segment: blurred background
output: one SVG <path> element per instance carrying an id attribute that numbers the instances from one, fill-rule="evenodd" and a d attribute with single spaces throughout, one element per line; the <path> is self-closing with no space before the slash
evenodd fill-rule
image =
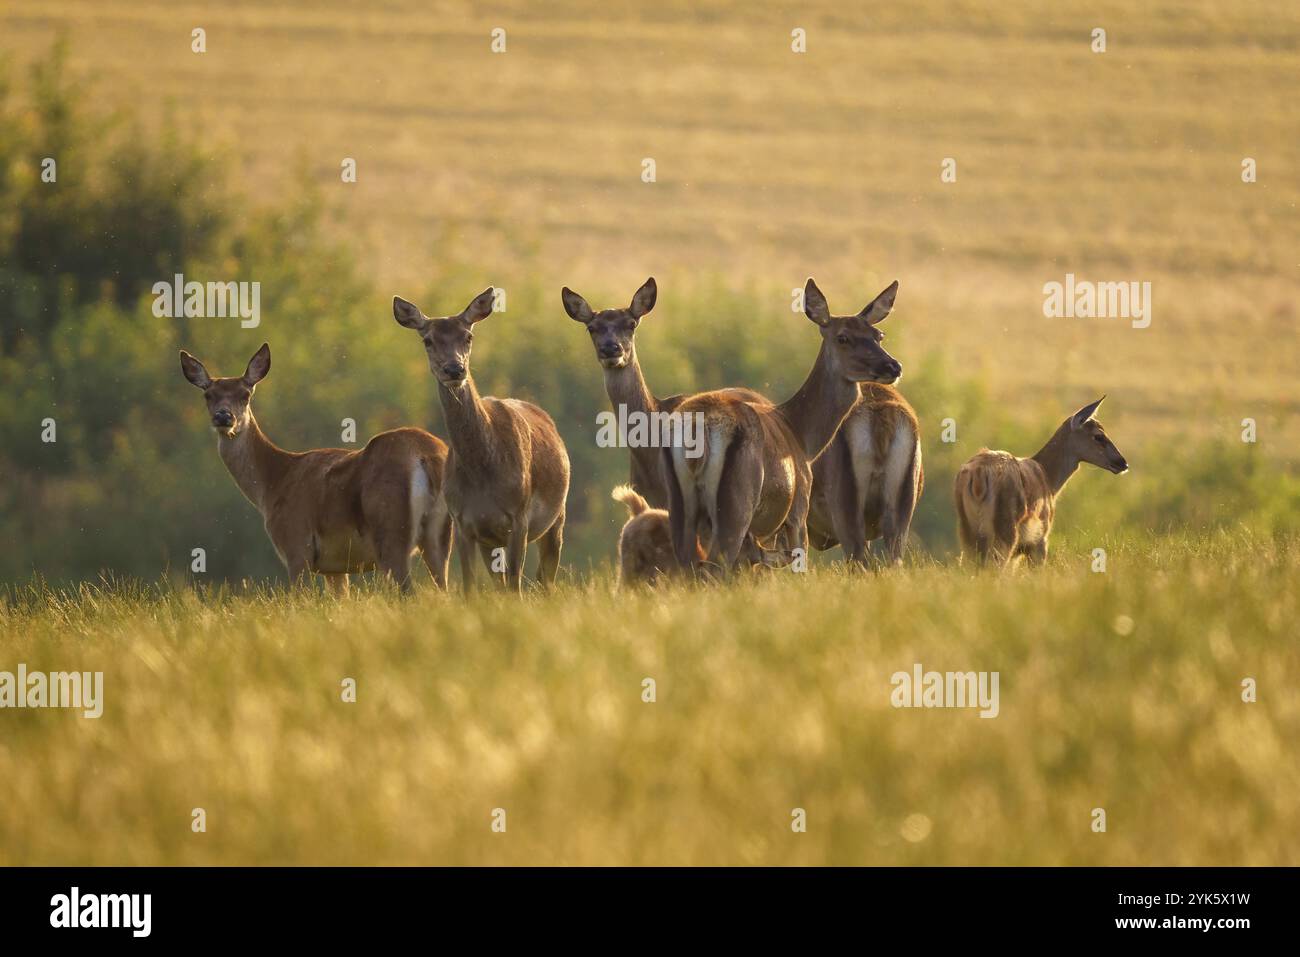
<path id="1" fill-rule="evenodd" d="M 1294 101 L 1300 68 L 1300 9 L 1287 2 L 1020 3 L 768 4 L 659 2 L 633 11 L 598 3 L 15 2 L 0 7 L 0 389 L 0 582 L 187 575 L 192 547 L 207 549 L 209 577 L 235 580 L 283 577 L 256 511 L 242 499 L 218 458 L 199 393 L 180 377 L 177 348 L 197 353 L 215 374 L 236 375 L 264 339 L 275 359 L 254 406 L 263 430 L 289 450 L 339 445 L 342 419 L 356 419 L 358 439 L 407 423 L 446 435 L 422 348 L 390 318 L 395 292 L 437 315 L 457 310 L 489 283 L 507 290 L 508 306 L 476 336 L 473 369 L 482 393 L 531 398 L 556 417 L 574 460 L 565 563 L 575 575 L 609 564 L 624 515 L 608 493 L 627 473 L 626 451 L 595 447 L 596 413 L 609 407 L 589 337 L 563 313 L 558 290 L 567 283 L 598 308 L 624 305 L 649 274 L 658 278 L 661 299 L 637 335 L 642 368 L 657 395 L 742 383 L 783 399 L 801 382 L 818 348 L 815 329 L 791 308 L 791 292 L 813 274 L 837 313 L 855 312 L 895 277 L 902 289 L 885 331 L 922 424 L 927 486 L 913 529 L 916 554 L 947 558 L 954 548 L 950 484 L 956 465 L 985 445 L 1031 454 L 1070 411 L 1107 392 L 1101 419 L 1134 468 L 1124 479 L 1085 470 L 1065 494 L 1054 543 L 1090 547 L 1114 536 L 1243 527 L 1272 536 L 1300 525 L 1296 414 L 1300 170 Z M 179 273 L 196 280 L 261 282 L 261 321 L 155 318 L 151 285 Z M 1069 273 L 1082 280 L 1151 282 L 1153 321 L 1044 318 L 1043 286 Z M 57 182 L 41 182 L 42 158 L 57 159 Z M 1242 442 L 1242 419 L 1256 420 L 1258 441 Z M 1242 182 L 1243 159 L 1256 160 L 1258 182 Z M 343 159 L 356 159 L 356 183 L 341 181 Z M 57 442 L 42 442 L 43 419 L 56 420 Z M 205 30 L 206 53 L 191 51 L 193 29 Z M 944 419 L 955 421 L 956 442 L 939 441 Z M 1106 30 L 1106 53 L 1093 52 L 1093 29 Z M 794 29 L 805 30 L 807 53 L 792 52 Z M 956 160 L 956 182 L 940 181 L 946 158 Z"/>

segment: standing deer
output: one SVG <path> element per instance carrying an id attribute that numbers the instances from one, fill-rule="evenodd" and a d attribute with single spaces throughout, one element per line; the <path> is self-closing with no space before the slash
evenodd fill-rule
<path id="1" fill-rule="evenodd" d="M 361 450 L 325 449 L 294 453 L 279 448 L 260 430 L 250 407 L 256 386 L 270 371 L 270 349 L 265 342 L 251 359 L 242 377 L 211 377 L 201 361 L 183 350 L 179 353 L 182 371 L 188 381 L 202 389 L 221 457 L 240 490 L 263 516 L 265 528 L 292 581 L 299 582 L 310 572 L 324 575 L 335 593 L 346 594 L 349 574 L 380 568 L 406 591 L 410 590 L 410 558 L 418 548 L 437 585 L 446 587 L 452 525 L 440 500 L 448 448 L 440 439 L 420 429 L 404 428 L 379 433 Z"/>
<path id="2" fill-rule="evenodd" d="M 658 399 L 648 388 L 636 354 L 635 334 L 642 318 L 652 310 L 657 300 L 657 283 L 651 276 L 634 294 L 629 307 L 594 311 L 583 297 L 566 286 L 562 290 L 562 303 L 569 317 L 583 324 L 590 336 L 603 371 L 606 390 L 615 411 L 622 407 L 630 414 L 649 416 L 673 414 L 688 396 L 678 394 Z M 641 544 L 629 547 L 630 552 L 641 559 L 666 562 L 644 570 L 643 578 L 671 571 L 676 567 L 672 552 L 652 547 L 651 542 L 670 541 L 667 520 L 668 491 L 663 474 L 660 448 L 649 445 L 630 447 L 630 491 L 644 498 L 649 508 L 643 513 L 633 512 L 620 537 L 620 556 L 625 542 Z M 724 392 L 749 402 L 768 403 L 767 398 L 752 390 L 736 388 Z M 761 556 L 757 549 L 748 546 L 746 553 L 756 560 Z M 630 499 L 615 497 L 630 507 Z"/>
<path id="3" fill-rule="evenodd" d="M 912 407 L 892 384 L 861 383 L 861 396 L 824 452 L 813 463 L 813 485 L 808 518 L 809 544 L 822 551 L 841 543 L 847 561 L 852 565 L 865 566 L 868 542 L 882 536 L 889 563 L 901 564 L 914 510 L 924 485 L 918 421 Z"/>
<path id="4" fill-rule="evenodd" d="M 1045 561 L 1058 496 L 1082 461 L 1121 475 L 1129 469 L 1126 461 L 1094 416 L 1105 395 L 1067 418 L 1039 452 L 1029 458 L 1021 458 L 1004 451 L 982 450 L 959 469 L 954 484 L 959 537 L 964 555 L 973 552 L 982 566 L 991 558 L 1000 566 L 1008 566 L 1024 555 L 1035 566 Z"/>
<path id="5" fill-rule="evenodd" d="M 641 319 L 653 309 L 657 298 L 657 284 L 652 276 L 637 291 L 626 309 L 615 308 L 594 312 L 583 297 L 566 286 L 562 290 L 562 301 L 567 314 L 586 327 L 603 370 L 607 394 L 616 412 L 621 405 L 630 414 L 634 412 L 649 416 L 658 413 L 673 413 L 687 397 L 679 394 L 657 399 L 650 391 L 645 381 L 635 349 L 635 334 Z M 630 485 L 655 509 L 664 509 L 668 503 L 668 492 L 662 472 L 660 448 L 643 446 L 629 448 L 631 463 Z M 765 396 L 747 389 L 727 389 L 726 393 L 750 402 L 767 403 Z"/>
<path id="6" fill-rule="evenodd" d="M 420 333 L 445 414 L 450 445 L 443 493 L 455 526 L 464 588 L 468 594 L 474 587 L 473 556 L 476 545 L 490 573 L 496 575 L 492 551 L 503 548 L 505 581 L 514 591 L 521 592 L 525 552 L 529 542 L 538 541 L 540 554 L 538 578 L 546 588 L 554 584 L 562 547 L 570 469 L 566 448 L 551 417 L 539 407 L 521 400 L 480 397 L 468 369 L 474 325 L 491 315 L 494 290 L 489 287 L 457 315 L 429 319 L 413 304 L 397 296 L 392 303 L 396 322 Z"/>
<path id="7" fill-rule="evenodd" d="M 707 392 L 689 398 L 678 407 L 683 415 L 700 414 L 704 422 L 704 455 L 689 459 L 680 447 L 664 449 L 665 479 L 669 486 L 671 531 L 677 561 L 684 567 L 697 566 L 693 547 L 701 517 L 706 517 L 714 532 L 708 556 L 728 575 L 749 535 L 765 548 L 784 527 L 784 548 L 805 548 L 807 541 L 806 524 L 812 480 L 811 462 L 822 453 L 860 397 L 859 382 L 897 382 L 902 366 L 879 345 L 883 337 L 877 326 L 891 312 L 898 284 L 894 281 L 856 316 L 832 317 L 824 296 L 811 278 L 805 286 L 805 313 L 818 326 L 823 339 L 815 363 L 796 395 L 780 405 L 754 403 L 724 392 Z"/>

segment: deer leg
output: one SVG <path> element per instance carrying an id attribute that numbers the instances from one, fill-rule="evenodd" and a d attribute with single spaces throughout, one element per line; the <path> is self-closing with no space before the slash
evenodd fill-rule
<path id="1" fill-rule="evenodd" d="M 729 577 L 736 565 L 747 538 L 749 522 L 754 508 L 746 508 L 742 495 L 720 495 L 716 506 L 717 512 L 710 558 L 718 562 L 723 579 Z"/>
<path id="2" fill-rule="evenodd" d="M 827 503 L 835 536 L 841 544 L 846 562 L 850 568 L 866 569 L 867 546 L 863 516 L 863 509 L 855 482 L 850 473 L 847 481 L 840 482 L 827 492 Z"/>
<path id="3" fill-rule="evenodd" d="M 421 546 L 422 557 L 436 585 L 445 590 L 448 586 L 449 565 L 452 542 L 452 523 L 449 515 L 439 510 L 429 515 L 426 519 Z"/>
<path id="4" fill-rule="evenodd" d="M 291 587 L 296 588 L 305 587 L 310 580 L 312 573 L 308 567 L 307 556 L 291 556 L 285 559 L 285 563 Z"/>
<path id="5" fill-rule="evenodd" d="M 503 585 L 505 578 L 505 548 L 492 546 L 484 542 L 478 542 L 478 548 L 481 559 L 488 572 L 489 577 L 496 585 Z"/>
<path id="6" fill-rule="evenodd" d="M 1004 567 L 1011 565 L 1017 556 L 1019 548 L 1019 530 L 1017 510 L 1007 496 L 997 500 L 994 516 L 993 529 L 998 555 L 998 564 Z"/>
<path id="7" fill-rule="evenodd" d="M 528 540 L 528 528 L 526 520 L 522 518 L 514 522 L 510 530 L 506 548 L 506 587 L 518 594 L 522 594 L 523 572 Z"/>
<path id="8" fill-rule="evenodd" d="M 553 586 L 558 570 L 563 541 L 563 530 L 565 522 L 565 515 L 562 511 L 548 531 L 538 540 L 539 552 L 538 579 L 547 590 Z"/>
<path id="9" fill-rule="evenodd" d="M 976 537 L 959 499 L 957 505 L 958 524 L 957 529 L 959 542 L 963 558 L 976 553 Z"/>
<path id="10" fill-rule="evenodd" d="M 683 491 L 677 479 L 670 450 L 665 448 L 663 454 L 663 477 L 669 493 L 669 516 L 670 534 L 674 555 L 679 566 L 694 572 L 698 570 L 699 561 L 698 552 L 698 497 L 694 488 Z"/>
<path id="11" fill-rule="evenodd" d="M 381 574 L 391 579 L 398 587 L 402 594 L 409 594 L 413 590 L 410 571 L 410 549 L 402 548 L 389 544 L 385 551 L 380 553 L 378 564 Z"/>
<path id="12" fill-rule="evenodd" d="M 476 543 L 465 533 L 463 529 L 457 528 L 454 533 L 454 537 L 461 570 L 463 591 L 467 596 L 475 590 L 475 580 L 474 570 Z"/>
<path id="13" fill-rule="evenodd" d="M 347 573 L 338 573 L 334 574 L 327 574 L 324 576 L 331 592 L 335 597 L 340 598 L 347 597 L 349 589 L 349 579 Z"/>

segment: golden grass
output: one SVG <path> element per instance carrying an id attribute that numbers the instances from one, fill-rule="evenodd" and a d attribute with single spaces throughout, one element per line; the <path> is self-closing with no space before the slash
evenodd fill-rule
<path id="1" fill-rule="evenodd" d="M 106 692 L 102 719 L 49 710 L 1 712 L 0 864 L 1223 864 L 1300 864 L 1300 723 L 1295 540 L 1273 543 L 1241 536 L 1180 544 L 1114 545 L 1106 575 L 1091 574 L 1084 554 L 1059 554 L 1043 573 L 985 577 L 934 564 L 861 579 L 826 570 L 716 588 L 615 597 L 608 580 L 520 601 L 489 594 L 469 603 L 422 589 L 412 601 L 372 590 L 341 602 L 303 593 L 214 597 L 125 586 L 19 599 L 0 613 L 0 669 L 103 670 Z M 970 711 L 892 709 L 890 675 L 918 661 L 928 669 L 1001 673 L 1001 714 L 991 720 Z M 208 832 L 191 833 L 192 808 L 207 810 Z M 341 702 L 340 681 L 357 679 L 357 703 Z M 1244 677 L 1258 681 L 1258 703 L 1240 700 Z M 807 811 L 808 833 L 790 831 L 793 808 Z M 1107 833 L 1090 830 L 1094 807 L 1107 809 Z M 506 833 L 490 830 L 493 808 L 506 809 Z M 657 681 L 657 701 L 642 702 L 642 679 Z"/>

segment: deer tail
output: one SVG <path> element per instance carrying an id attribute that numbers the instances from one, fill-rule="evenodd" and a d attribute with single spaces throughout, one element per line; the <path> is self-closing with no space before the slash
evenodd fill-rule
<path id="1" fill-rule="evenodd" d="M 627 507 L 630 515 L 634 517 L 643 513 L 649 508 L 648 502 L 629 485 L 624 484 L 614 488 L 611 494 L 613 499 Z"/>

